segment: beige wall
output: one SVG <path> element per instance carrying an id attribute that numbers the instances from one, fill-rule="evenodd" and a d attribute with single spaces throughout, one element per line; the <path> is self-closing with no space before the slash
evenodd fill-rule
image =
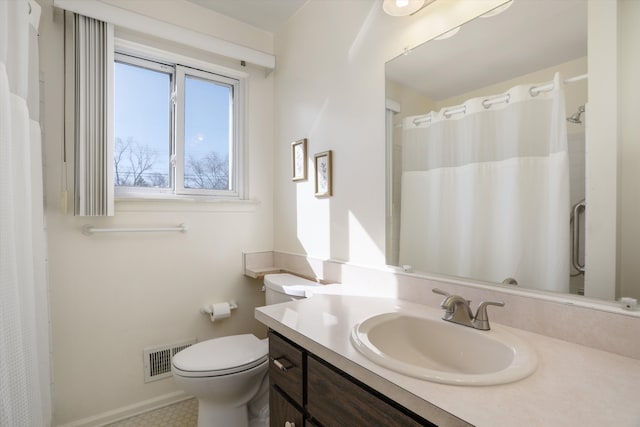
<path id="1" fill-rule="evenodd" d="M 586 186 L 586 198 L 588 205 L 588 213 L 585 220 L 586 243 L 585 252 L 585 263 L 588 267 L 585 273 L 585 295 L 593 298 L 615 299 L 615 287 L 611 285 L 616 282 L 619 243 L 616 236 L 618 196 L 616 189 L 618 178 L 618 142 L 619 132 L 617 123 L 618 115 L 618 94 L 614 88 L 618 87 L 618 51 L 616 46 L 618 22 L 617 1 L 588 0 L 588 38 L 589 56 L 588 60 L 589 78 L 588 86 L 589 100 L 586 117 L 586 150 L 587 154 L 585 169 L 587 173 Z M 591 126 L 596 120 L 598 126 Z"/>
<path id="2" fill-rule="evenodd" d="M 44 83 L 44 132 L 46 211 L 48 228 L 50 305 L 52 322 L 54 415 L 56 426 L 93 417 L 108 419 L 108 411 L 120 411 L 125 407 L 165 396 L 178 390 L 172 378 L 143 384 L 143 348 L 193 338 L 201 340 L 234 333 L 254 333 L 264 335 L 264 329 L 253 318 L 253 308 L 264 303 L 259 281 L 243 277 L 241 252 L 269 249 L 273 247 L 273 74 L 267 76 L 264 70 L 234 63 L 222 64 L 249 73 L 248 151 L 250 203 L 138 202 L 117 202 L 115 218 L 81 218 L 60 212 L 59 199 L 63 181 L 63 84 L 62 15 L 52 7 L 52 0 L 39 0 L 43 7 L 40 31 L 41 72 Z M 207 22 L 210 29 L 230 28 L 229 20 L 183 2 L 149 1 L 114 2 L 143 12 L 164 13 L 163 20 L 185 25 L 190 22 Z M 188 233 L 107 234 L 88 237 L 79 232 L 84 224 L 109 227 L 174 225 L 188 223 Z M 225 39 L 260 50 L 273 51 L 270 35 L 261 36 L 255 29 L 234 22 Z M 198 312 L 201 304 L 233 299 L 240 305 L 230 319 L 214 324 Z M 72 183 L 73 171 L 67 167 L 68 181 Z M 67 146 L 67 156 L 72 156 L 72 148 Z"/>
<path id="3" fill-rule="evenodd" d="M 555 73 L 559 72 L 562 79 L 567 79 L 588 73 L 587 62 L 587 57 L 583 57 L 566 62 L 558 64 L 551 67 L 533 72 L 511 79 L 450 98 L 442 100 L 437 103 L 437 109 L 459 105 L 472 98 L 495 95 L 505 92 L 516 85 L 536 83 L 544 83 L 552 80 Z M 564 85 L 565 101 L 567 116 L 569 116 L 578 110 L 578 107 L 587 103 L 587 80 L 580 81 Z M 567 130 L 569 134 L 579 132 L 584 132 L 584 125 L 575 125 L 567 122 Z"/>
<path id="4" fill-rule="evenodd" d="M 640 252 L 640 193 L 638 189 L 640 178 L 640 123 L 637 116 L 640 109 L 640 82 L 637 78 L 640 74 L 640 57 L 637 43 L 640 38 L 640 2 L 632 0 L 622 0 L 618 16 L 620 20 L 619 47 L 619 87 L 618 91 L 620 98 L 619 106 L 620 146 L 620 186 L 619 190 L 620 202 L 619 246 L 621 253 L 619 276 L 620 287 L 618 296 L 640 299 L 640 264 L 637 259 Z"/>
<path id="5" fill-rule="evenodd" d="M 272 54 L 274 49 L 272 33 L 242 23 L 234 19 L 217 13 L 208 9 L 204 9 L 195 3 L 183 0 L 98 0 L 102 2 L 148 16 L 163 22 L 167 22 L 209 35 L 224 40 L 264 52 Z"/>
<path id="6" fill-rule="evenodd" d="M 319 258 L 345 260 L 364 265 L 385 265 L 385 87 L 384 62 L 402 53 L 405 47 L 413 47 L 501 3 L 497 1 L 456 0 L 434 3 L 425 10 L 411 17 L 397 18 L 384 14 L 379 2 L 357 1 L 308 1 L 275 37 L 277 62 L 276 77 L 275 228 L 275 250 L 310 255 Z M 292 182 L 290 178 L 290 142 L 304 137 L 308 138 L 309 166 L 313 161 L 313 153 L 333 149 L 334 196 L 327 199 L 315 199 L 313 177 L 305 182 Z"/>
<path id="7" fill-rule="evenodd" d="M 57 204 L 63 181 L 62 150 L 62 16 L 53 17 L 52 0 L 38 0 L 44 7 L 40 34 L 45 111 L 43 123 L 45 133 L 46 187 L 53 346 L 55 420 L 60 424 L 100 414 L 178 390 L 170 379 L 144 385 L 142 378 L 142 348 L 192 337 L 202 339 L 239 332 L 263 332 L 253 318 L 253 306 L 263 304 L 258 282 L 241 276 L 241 251 L 272 250 L 376 266 L 383 265 L 385 232 L 384 64 L 388 59 L 497 5 L 501 0 L 450 0 L 431 4 L 428 12 L 405 18 L 392 18 L 382 13 L 379 2 L 324 0 L 310 0 L 275 37 L 275 45 L 268 35 L 177 0 L 104 0 L 173 23 L 187 26 L 262 51 L 277 53 L 276 71 L 266 77 L 263 69 L 243 69 L 251 74 L 250 87 L 249 135 L 250 195 L 255 204 L 118 203 L 114 219 L 90 220 L 61 214 Z M 325 200 L 313 197 L 314 177 L 302 182 L 291 182 L 290 142 L 308 137 L 308 160 L 311 172 L 314 153 L 330 149 L 334 151 L 334 196 Z M 110 235 L 87 237 L 79 233 L 83 223 L 111 226 L 182 224 L 189 223 L 188 234 Z M 214 325 L 197 312 L 201 303 L 236 298 L 241 306 L 231 319 Z"/>
<path id="8" fill-rule="evenodd" d="M 401 124 L 403 118 L 408 116 L 424 114 L 435 108 L 436 108 L 436 103 L 431 99 L 400 83 L 387 79 L 385 82 L 385 88 L 386 98 L 398 102 L 400 105 L 401 111 L 394 116 L 394 124 L 397 125 Z"/>
<path id="9" fill-rule="evenodd" d="M 391 124 L 387 121 L 387 126 L 392 126 L 391 132 L 386 129 L 389 140 L 385 140 L 388 147 L 386 152 L 387 160 L 390 164 L 393 177 L 387 177 L 387 191 L 389 191 L 387 202 L 387 214 L 391 214 L 386 218 L 386 247 L 385 262 L 390 265 L 397 265 L 399 261 L 401 202 L 400 198 L 401 190 L 402 158 L 402 124 L 405 117 L 423 114 L 435 108 L 435 101 L 400 83 L 387 79 L 385 79 L 385 95 L 387 100 L 391 100 L 398 103 L 400 111 L 393 114 Z"/>
<path id="10" fill-rule="evenodd" d="M 275 250 L 305 254 L 324 259 L 348 260 L 357 264 L 380 265 L 384 262 L 385 205 L 384 198 L 384 62 L 410 48 L 459 24 L 475 14 L 468 13 L 471 1 L 434 2 L 426 12 L 403 18 L 391 18 L 366 2 L 309 1 L 276 37 L 276 52 L 279 63 L 276 75 Z M 635 147 L 633 133 L 622 137 L 626 141 L 623 155 L 611 143 L 618 140 L 618 95 L 610 89 L 617 86 L 617 71 L 610 65 L 617 62 L 619 55 L 615 42 L 617 12 L 616 1 L 589 0 L 589 81 L 571 85 L 568 90 L 579 90 L 579 95 L 568 99 L 567 109 L 577 108 L 584 99 L 584 84 L 588 85 L 590 117 L 597 117 L 598 127 L 589 130 L 587 170 L 591 177 L 587 183 L 587 198 L 590 204 L 586 227 L 588 240 L 587 255 L 589 296 L 611 300 L 615 298 L 612 282 L 626 274 L 626 284 L 637 278 L 630 261 L 620 268 L 620 242 L 616 242 L 617 206 L 618 157 L 625 156 L 627 174 L 632 174 Z M 316 199 L 313 195 L 313 181 L 293 183 L 288 175 L 289 142 L 302 137 L 309 138 L 310 166 L 315 152 L 334 149 L 334 196 L 329 199 Z M 633 228 L 635 199 L 625 196 L 626 222 L 624 226 Z M 634 257 L 635 239 L 625 239 L 623 257 Z M 586 66 L 582 60 L 568 66 L 581 70 Z M 632 128 L 634 120 L 629 118 L 627 127 Z M 489 5 L 483 2 L 478 8 Z"/>
<path id="11" fill-rule="evenodd" d="M 637 220 L 640 209 L 640 199 L 637 194 L 637 184 L 640 178 L 637 171 L 640 160 L 640 131 L 638 127 L 637 112 L 638 101 L 635 95 L 638 91 L 637 75 L 640 70 L 640 58 L 637 48 L 638 33 L 637 24 L 640 18 L 640 7 L 635 0 L 589 0 L 589 103 L 587 109 L 587 164 L 586 194 L 587 198 L 586 233 L 587 243 L 585 255 L 588 267 L 585 278 L 586 295 L 597 298 L 610 299 L 622 297 L 640 298 L 639 276 L 637 255 L 640 250 L 640 227 Z M 615 277 L 616 289 L 610 285 Z"/>

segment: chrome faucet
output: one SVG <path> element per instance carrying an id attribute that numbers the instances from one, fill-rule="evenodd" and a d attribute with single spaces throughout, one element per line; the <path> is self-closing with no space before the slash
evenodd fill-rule
<path id="1" fill-rule="evenodd" d="M 474 316 L 470 307 L 470 301 L 458 295 L 453 295 L 434 287 L 433 292 L 437 294 L 444 295 L 445 297 L 440 306 L 445 312 L 442 318 L 444 320 L 481 330 L 490 330 L 490 326 L 487 313 L 487 306 L 491 305 L 498 306 L 504 306 L 504 302 L 484 301 L 480 303 Z"/>

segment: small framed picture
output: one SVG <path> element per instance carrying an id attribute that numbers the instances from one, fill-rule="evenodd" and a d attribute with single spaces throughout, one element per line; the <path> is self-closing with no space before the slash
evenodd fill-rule
<path id="1" fill-rule="evenodd" d="M 294 181 L 307 180 L 307 138 L 293 142 L 291 147 L 292 155 L 292 180 Z"/>
<path id="2" fill-rule="evenodd" d="M 314 158 L 315 172 L 316 176 L 315 183 L 315 197 L 328 197 L 332 195 L 332 150 L 327 151 L 315 154 Z"/>

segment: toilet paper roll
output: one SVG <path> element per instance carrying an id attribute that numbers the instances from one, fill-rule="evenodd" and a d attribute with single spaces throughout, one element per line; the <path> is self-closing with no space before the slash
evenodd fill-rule
<path id="1" fill-rule="evenodd" d="M 229 318 L 231 312 L 231 308 L 228 302 L 218 303 L 212 304 L 211 309 L 211 313 L 210 318 L 212 322 L 222 319 Z"/>

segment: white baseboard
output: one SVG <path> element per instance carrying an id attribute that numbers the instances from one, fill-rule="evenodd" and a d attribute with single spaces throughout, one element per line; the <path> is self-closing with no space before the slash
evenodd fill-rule
<path id="1" fill-rule="evenodd" d="M 186 400 L 193 397 L 182 391 L 176 391 L 158 397 L 122 407 L 93 416 L 85 418 L 64 424 L 58 424 L 57 427 L 100 427 L 134 416 L 138 415 L 166 406 Z"/>

